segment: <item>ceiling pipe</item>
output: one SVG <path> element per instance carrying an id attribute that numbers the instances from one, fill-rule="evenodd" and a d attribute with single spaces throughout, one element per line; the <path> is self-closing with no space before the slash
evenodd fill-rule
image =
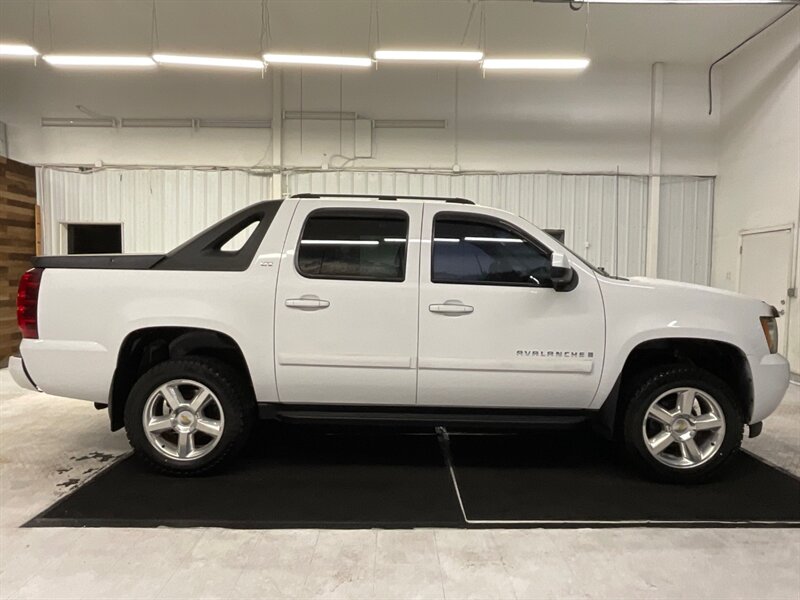
<path id="1" fill-rule="evenodd" d="M 712 76 L 712 72 L 715 66 L 727 58 L 749 42 L 777 23 L 794 10 L 799 5 L 795 2 L 793 6 L 765 25 L 717 59 L 709 66 L 708 73 L 708 89 L 709 107 L 708 114 L 711 115 L 713 111 L 713 99 Z"/>

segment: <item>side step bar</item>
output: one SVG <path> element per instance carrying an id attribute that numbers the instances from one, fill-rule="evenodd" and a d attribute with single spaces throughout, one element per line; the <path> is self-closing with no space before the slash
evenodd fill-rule
<path id="1" fill-rule="evenodd" d="M 512 409 L 486 409 L 398 406 L 377 406 L 283 405 L 261 402 L 258 406 L 260 418 L 296 424 L 361 424 L 395 426 L 446 426 L 478 429 L 493 428 L 557 428 L 570 427 L 589 422 L 597 415 L 597 411 L 586 410 Z"/>

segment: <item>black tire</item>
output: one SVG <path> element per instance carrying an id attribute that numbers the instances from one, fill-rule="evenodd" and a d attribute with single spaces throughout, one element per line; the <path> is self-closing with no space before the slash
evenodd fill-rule
<path id="1" fill-rule="evenodd" d="M 722 380 L 705 370 L 688 366 L 669 365 L 647 372 L 634 389 L 624 415 L 624 444 L 629 455 L 637 465 L 645 471 L 647 475 L 656 480 L 683 484 L 698 483 L 709 480 L 731 457 L 741 446 L 743 431 L 743 419 L 740 407 L 732 391 Z M 657 398 L 673 389 L 682 387 L 695 388 L 712 397 L 720 407 L 725 421 L 725 431 L 716 453 L 705 462 L 696 466 L 681 468 L 665 464 L 654 457 L 645 445 L 643 428 L 648 409 Z"/>
<path id="2" fill-rule="evenodd" d="M 168 360 L 158 364 L 143 374 L 132 387 L 125 406 L 124 419 L 127 437 L 137 456 L 153 469 L 166 474 L 184 476 L 204 474 L 219 467 L 237 455 L 247 442 L 256 417 L 256 406 L 252 391 L 241 375 L 225 363 L 205 357 L 191 357 L 182 359 Z M 148 399 L 159 386 L 176 379 L 186 379 L 201 383 L 215 395 L 224 416 L 224 426 L 216 444 L 208 453 L 195 459 L 174 459 L 166 456 L 152 445 L 145 431 L 143 416 Z"/>

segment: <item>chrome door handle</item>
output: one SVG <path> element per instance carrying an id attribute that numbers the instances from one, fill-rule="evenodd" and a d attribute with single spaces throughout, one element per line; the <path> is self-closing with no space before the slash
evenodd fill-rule
<path id="1" fill-rule="evenodd" d="M 445 303 L 443 304 L 432 304 L 428 307 L 430 312 L 449 315 L 460 315 L 469 314 L 474 311 L 474 307 L 468 305 L 457 303 Z"/>
<path id="2" fill-rule="evenodd" d="M 327 308 L 331 305 L 329 301 L 317 298 L 305 297 L 289 299 L 285 301 L 285 306 L 292 308 L 296 308 L 304 310 L 317 310 Z"/>

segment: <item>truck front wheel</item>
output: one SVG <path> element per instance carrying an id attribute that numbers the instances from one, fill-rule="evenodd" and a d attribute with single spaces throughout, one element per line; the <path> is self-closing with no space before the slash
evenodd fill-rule
<path id="1" fill-rule="evenodd" d="M 160 471 L 177 475 L 193 475 L 209 471 L 237 454 L 245 444 L 255 418 L 255 405 L 252 394 L 235 371 L 224 363 L 203 357 L 191 357 L 183 359 L 169 360 L 156 365 L 141 376 L 132 388 L 125 407 L 125 425 L 127 436 L 137 455 L 149 465 Z"/>
<path id="2" fill-rule="evenodd" d="M 725 383 L 707 371 L 693 367 L 667 366 L 650 373 L 641 383 L 631 397 L 625 416 L 624 427 L 625 445 L 630 455 L 652 475 L 659 479 L 677 483 L 693 483 L 707 479 L 724 464 L 741 445 L 743 430 L 742 416 L 733 394 Z"/>

